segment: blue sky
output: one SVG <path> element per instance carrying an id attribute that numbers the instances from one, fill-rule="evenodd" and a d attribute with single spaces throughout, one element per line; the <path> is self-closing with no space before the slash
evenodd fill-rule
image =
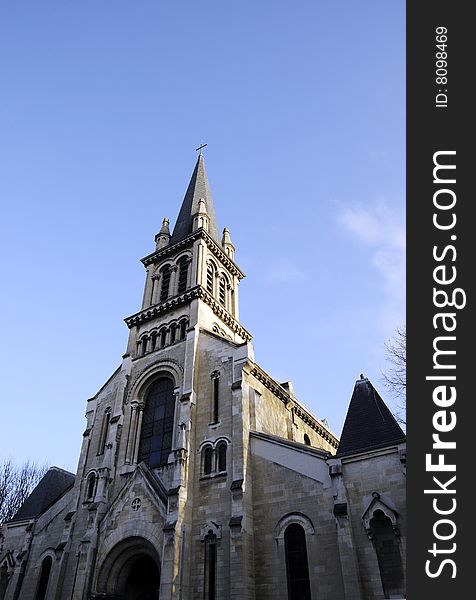
<path id="1" fill-rule="evenodd" d="M 240 2 L 228 3 L 211 0 L 173 2 L 116 0 L 69 2 L 28 0 L 2 3 L 0 10 L 0 174 L 2 285 L 0 308 L 3 320 L 0 457 L 29 458 L 75 470 L 85 423 L 85 403 L 119 365 L 129 333 L 123 319 L 140 309 L 145 274 L 139 259 L 154 249 L 153 239 L 165 215 L 174 223 L 196 159 L 195 147 L 206 141 L 205 157 L 220 228 L 229 226 L 238 262 L 247 275 L 240 288 L 241 321 L 253 335 L 257 362 L 279 381 L 293 380 L 296 395 L 339 435 L 356 378 L 363 371 L 388 400 L 380 380 L 385 366 L 384 344 L 404 321 L 405 61 L 404 3 L 368 0 L 332 2 L 323 0 Z"/>

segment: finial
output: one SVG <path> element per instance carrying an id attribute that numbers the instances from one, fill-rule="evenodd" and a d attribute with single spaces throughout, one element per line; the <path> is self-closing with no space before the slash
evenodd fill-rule
<path id="1" fill-rule="evenodd" d="M 170 222 L 168 218 L 166 216 L 163 220 L 162 227 L 161 226 L 160 234 L 165 234 L 170 236 L 169 224 Z"/>
<path id="2" fill-rule="evenodd" d="M 205 198 L 200 198 L 198 204 L 198 214 L 208 214 Z"/>
<path id="3" fill-rule="evenodd" d="M 226 226 L 223 231 L 222 240 L 222 246 L 224 249 L 226 254 L 233 260 L 234 260 L 234 256 L 235 248 L 231 240 L 229 230 Z"/>
<path id="4" fill-rule="evenodd" d="M 361 380 L 365 379 L 364 375 L 361 373 L 360 376 L 360 380 Z"/>
<path id="5" fill-rule="evenodd" d="M 222 239 L 222 245 L 228 244 L 231 243 L 230 233 L 228 228 L 226 226 L 223 230 Z"/>
<path id="6" fill-rule="evenodd" d="M 155 237 L 156 249 L 160 249 L 168 245 L 170 238 L 169 220 L 166 216 L 163 220 L 162 226 L 159 232 Z"/>

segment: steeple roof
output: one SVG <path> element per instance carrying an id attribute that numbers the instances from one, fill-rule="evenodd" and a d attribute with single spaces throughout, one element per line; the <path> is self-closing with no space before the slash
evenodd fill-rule
<path id="1" fill-rule="evenodd" d="M 384 402 L 369 380 L 362 377 L 356 382 L 345 421 L 338 449 L 337 456 L 366 451 L 383 447 L 393 444 L 405 442 L 405 434 Z"/>
<path id="2" fill-rule="evenodd" d="M 205 201 L 207 211 L 209 219 L 209 235 L 220 245 L 220 237 L 216 219 L 215 211 L 207 176 L 203 154 L 200 153 L 197 160 L 193 173 L 184 198 L 169 244 L 173 244 L 183 239 L 192 232 L 193 217 L 198 211 L 200 198 Z"/>

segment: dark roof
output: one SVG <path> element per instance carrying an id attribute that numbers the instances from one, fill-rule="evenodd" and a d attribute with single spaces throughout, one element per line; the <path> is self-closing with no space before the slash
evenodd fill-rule
<path id="1" fill-rule="evenodd" d="M 73 484 L 75 479 L 75 475 L 57 467 L 51 467 L 46 473 L 11 520 L 14 521 L 28 519 L 37 517 L 47 508 L 63 495 Z"/>
<path id="2" fill-rule="evenodd" d="M 209 218 L 209 232 L 212 238 L 221 246 L 221 243 L 216 218 L 214 206 L 208 181 L 203 155 L 201 153 L 198 158 L 188 187 L 171 237 L 170 244 L 174 244 L 188 236 L 192 231 L 193 219 L 193 215 L 197 213 L 199 200 L 204 198 Z"/>
<path id="3" fill-rule="evenodd" d="M 403 443 L 406 436 L 388 408 L 371 383 L 366 377 L 356 382 L 345 421 L 336 456 L 367 451 L 398 443 Z"/>

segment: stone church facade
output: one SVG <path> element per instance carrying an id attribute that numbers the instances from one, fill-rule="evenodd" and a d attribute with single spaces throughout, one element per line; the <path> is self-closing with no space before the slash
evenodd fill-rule
<path id="1" fill-rule="evenodd" d="M 371 383 L 363 376 L 356 383 L 340 440 L 294 396 L 292 383 L 275 381 L 255 360 L 251 336 L 239 319 L 238 286 L 244 274 L 235 261 L 235 249 L 227 228 L 220 236 L 203 157 L 200 153 L 172 234 L 166 218 L 155 240 L 156 250 L 142 260 L 147 274 L 141 309 L 125 320 L 130 332 L 127 350 L 118 369 L 87 404 L 85 431 L 76 476 L 53 466 L 12 520 L 0 528 L 0 600 L 230 600 L 363 600 L 404 597 L 406 512 L 405 505 L 405 436 Z"/>

